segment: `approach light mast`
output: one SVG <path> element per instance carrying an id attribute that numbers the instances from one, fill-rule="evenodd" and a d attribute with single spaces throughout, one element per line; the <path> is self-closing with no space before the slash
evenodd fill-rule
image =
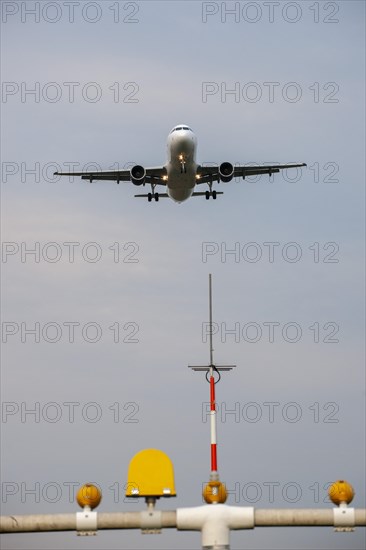
<path id="1" fill-rule="evenodd" d="M 210 414 L 211 458 L 210 481 L 203 491 L 203 496 L 207 502 L 225 502 L 227 497 L 225 487 L 219 480 L 217 456 L 217 419 L 215 385 L 220 381 L 221 377 L 220 372 L 232 370 L 236 365 L 222 365 L 218 366 L 214 364 L 213 355 L 213 335 L 212 312 L 212 275 L 209 273 L 209 335 L 210 361 L 208 366 L 189 366 L 192 370 L 206 372 L 206 379 L 209 383 L 210 387 Z M 218 499 L 211 500 L 217 495 Z M 210 490 L 213 495 L 210 496 Z M 216 372 L 216 381 L 215 379 Z"/>

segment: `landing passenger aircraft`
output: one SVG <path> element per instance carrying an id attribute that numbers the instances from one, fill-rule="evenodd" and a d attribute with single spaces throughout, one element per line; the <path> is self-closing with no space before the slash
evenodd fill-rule
<path id="1" fill-rule="evenodd" d="M 144 194 L 138 194 L 134 196 L 147 198 L 150 203 L 153 198 L 156 202 L 161 197 L 169 197 L 176 202 L 180 203 L 193 196 L 205 196 L 207 200 L 211 197 L 214 199 L 223 192 L 212 190 L 213 181 L 228 183 L 235 177 L 240 177 L 244 179 L 248 176 L 277 173 L 283 169 L 307 166 L 305 163 L 298 164 L 294 163 L 287 164 L 246 166 L 234 166 L 229 162 L 224 162 L 217 166 L 202 166 L 196 163 L 196 154 L 197 140 L 195 135 L 189 126 L 181 124 L 174 127 L 169 134 L 167 142 L 168 159 L 164 166 L 148 168 L 138 165 L 133 166 L 130 170 L 115 170 L 84 172 L 60 173 L 55 171 L 55 175 L 70 176 L 78 176 L 90 182 L 94 180 L 110 180 L 120 182 L 130 181 L 137 186 L 148 184 L 151 186 L 151 192 Z M 204 192 L 194 192 L 195 187 L 199 184 L 207 184 L 209 189 Z M 159 193 L 155 191 L 156 186 L 164 186 L 166 193 Z"/>

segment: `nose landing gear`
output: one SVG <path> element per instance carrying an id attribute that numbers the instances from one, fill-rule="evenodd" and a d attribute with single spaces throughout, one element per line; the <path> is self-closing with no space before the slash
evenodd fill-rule
<path id="1" fill-rule="evenodd" d="M 186 173 L 186 162 L 183 154 L 180 154 L 179 157 L 180 165 L 180 169 L 181 173 Z"/>

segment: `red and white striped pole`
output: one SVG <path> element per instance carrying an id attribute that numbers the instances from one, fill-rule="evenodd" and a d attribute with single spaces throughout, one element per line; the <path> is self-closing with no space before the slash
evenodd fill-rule
<path id="1" fill-rule="evenodd" d="M 215 384 L 213 358 L 213 347 L 212 338 L 213 334 L 212 317 L 212 278 L 210 273 L 209 276 L 209 313 L 210 333 L 209 331 L 210 339 L 210 368 L 209 372 L 210 376 L 209 383 L 210 381 L 210 409 L 211 431 L 211 479 L 218 479 L 217 455 L 216 416 Z"/>
<path id="2" fill-rule="evenodd" d="M 211 472 L 217 475 L 217 448 L 216 427 L 216 417 L 215 394 L 215 383 L 213 375 L 211 373 L 210 380 L 210 406 L 211 428 Z"/>

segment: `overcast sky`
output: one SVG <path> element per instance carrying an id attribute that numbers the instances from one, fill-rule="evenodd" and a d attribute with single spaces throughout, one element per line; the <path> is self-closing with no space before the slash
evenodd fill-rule
<path id="1" fill-rule="evenodd" d="M 157 502 L 162 509 L 201 505 L 201 486 L 209 478 L 209 425 L 206 412 L 209 390 L 203 375 L 189 371 L 188 364 L 207 364 L 209 357 L 204 324 L 208 319 L 208 273 L 213 274 L 216 363 L 238 365 L 217 384 L 219 473 L 231 493 L 227 504 L 263 508 L 328 507 L 326 487 L 335 479 L 346 479 L 355 487 L 354 507 L 365 507 L 364 203 L 364 2 L 61 2 L 2 2 L 2 190 L 2 514 L 61 513 L 77 512 L 71 489 L 87 481 L 98 482 L 104 494 L 99 511 L 143 510 L 146 504 L 123 500 L 129 460 L 141 449 L 153 447 L 165 451 L 174 462 L 177 498 Z M 93 162 L 105 169 L 135 164 L 158 167 L 166 162 L 166 138 L 172 126 L 187 123 L 198 136 L 198 162 L 307 162 L 305 170 L 216 185 L 224 194 L 215 201 L 197 197 L 179 205 L 165 199 L 153 204 L 133 196 L 139 189 L 128 183 L 74 181 L 51 176 L 56 169 L 81 169 Z M 136 531 L 100 532 L 97 537 L 82 539 L 74 534 L 4 535 L 3 548 L 187 549 L 200 547 L 200 534 L 168 530 L 158 536 L 144 536 Z M 330 528 L 258 529 L 231 533 L 232 548 L 362 549 L 365 545 L 365 529 L 339 535 Z"/>

